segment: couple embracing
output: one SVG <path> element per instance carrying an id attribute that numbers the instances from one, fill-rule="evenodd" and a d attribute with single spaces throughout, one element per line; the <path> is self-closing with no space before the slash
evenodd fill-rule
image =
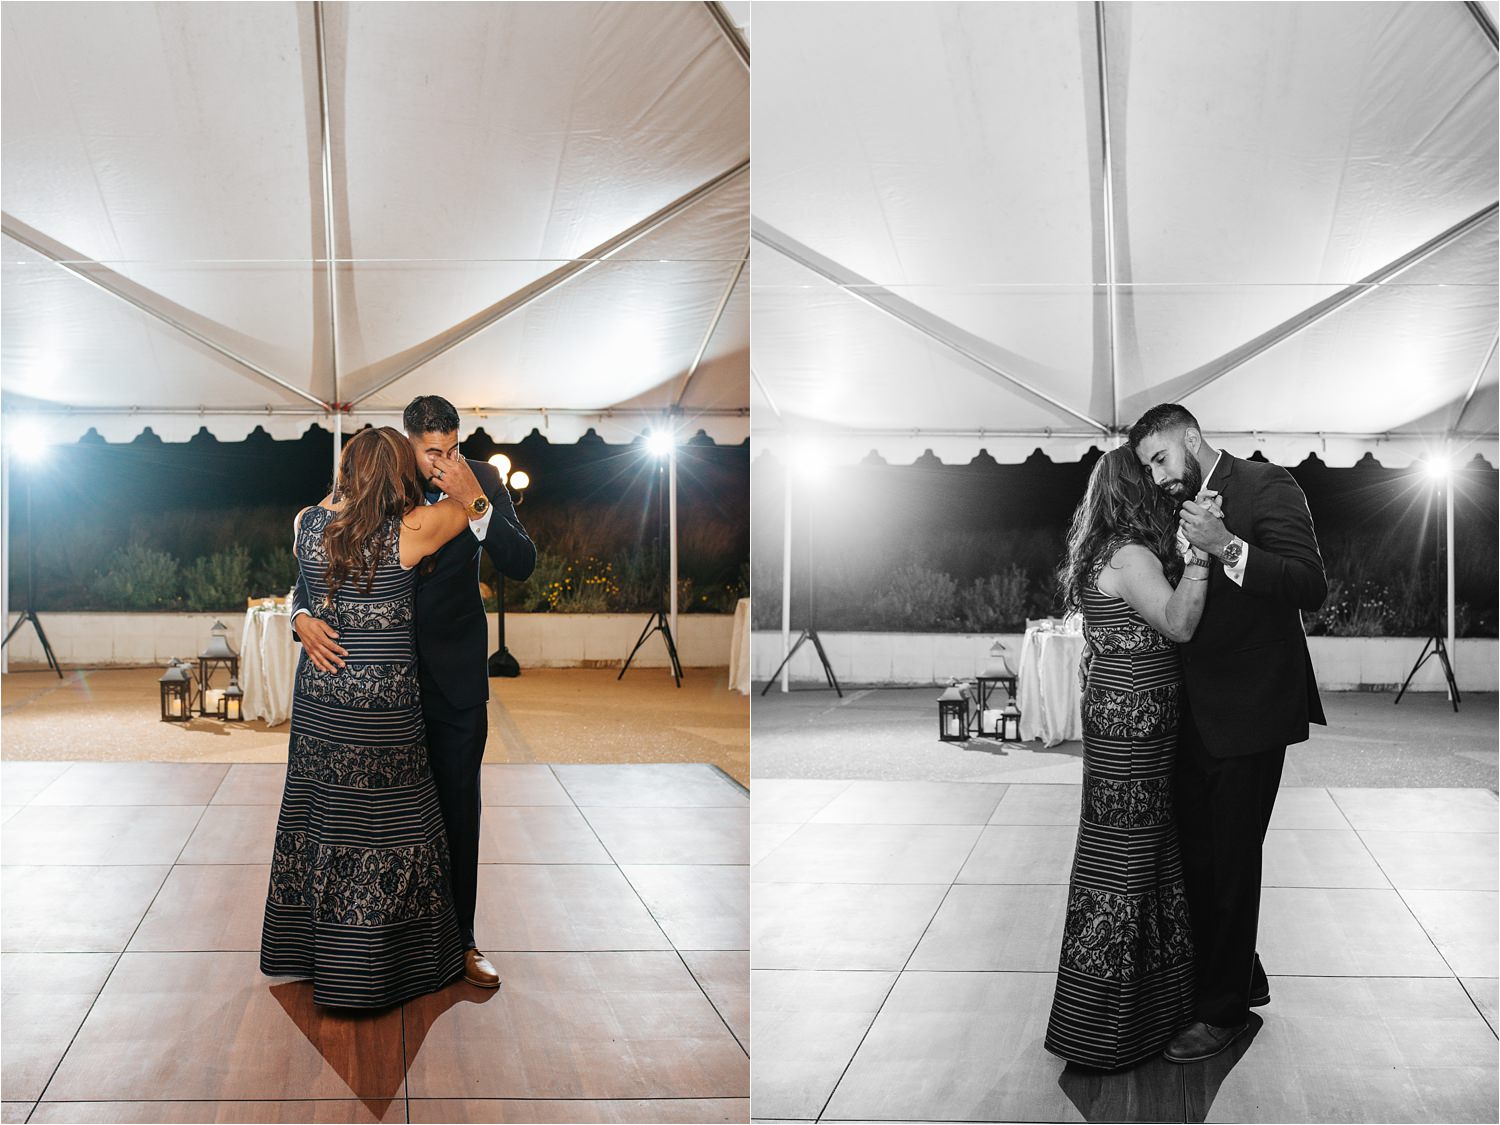
<path id="1" fill-rule="evenodd" d="M 487 735 L 487 621 L 478 586 L 478 558 L 483 550 L 505 576 L 524 580 L 535 566 L 535 550 L 494 467 L 458 455 L 458 412 L 445 399 L 423 395 L 406 407 L 403 432 L 384 427 L 357 432 L 343 447 L 333 493 L 297 514 L 293 547 L 300 567 L 292 619 L 303 649 L 296 671 L 286 781 L 276 830 L 259 960 L 265 974 L 312 977 L 315 1002 L 348 1009 L 386 1007 L 441 987 L 460 976 L 479 987 L 499 987 L 499 976 L 476 944 L 474 930 L 480 815 L 480 765 Z"/>
<path id="2" fill-rule="evenodd" d="M 1196 419 L 1178 404 L 1153 407 L 1131 429 L 1128 443 L 1099 459 L 1073 522 L 1060 579 L 1066 608 L 1083 613 L 1088 662 L 1083 693 L 1084 771 L 1081 821 L 1068 898 L 1057 985 L 1045 1039 L 1047 1049 L 1073 1063 L 1108 1071 L 1136 1064 L 1158 1053 L 1178 1064 L 1209 1058 L 1227 1047 L 1248 1028 L 1249 1008 L 1270 1003 L 1270 986 L 1256 949 L 1263 844 L 1289 745 L 1307 740 L 1310 722 L 1325 722 L 1298 611 L 1318 609 L 1327 593 L 1326 580 L 1306 499 L 1288 472 L 1271 464 L 1240 459 L 1209 446 Z"/>

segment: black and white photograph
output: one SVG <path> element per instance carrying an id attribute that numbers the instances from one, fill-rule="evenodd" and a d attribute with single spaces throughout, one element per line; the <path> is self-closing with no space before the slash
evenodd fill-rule
<path id="1" fill-rule="evenodd" d="M 1496 1121 L 1496 329 L 1497 69 L 1492 3 L 945 3 L 756 3 L 752 130 L 752 665 L 752 1113 L 764 1121 Z"/>

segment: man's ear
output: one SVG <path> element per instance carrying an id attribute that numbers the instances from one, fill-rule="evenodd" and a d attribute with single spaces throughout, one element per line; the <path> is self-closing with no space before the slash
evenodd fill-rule
<path id="1" fill-rule="evenodd" d="M 1202 435 L 1195 427 L 1186 427 L 1184 434 L 1184 441 L 1187 451 L 1196 457 L 1202 445 Z"/>

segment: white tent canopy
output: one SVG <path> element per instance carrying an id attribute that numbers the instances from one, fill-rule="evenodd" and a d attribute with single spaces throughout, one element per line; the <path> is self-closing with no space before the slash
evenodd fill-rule
<path id="1" fill-rule="evenodd" d="M 72 440 L 92 427 L 109 440 L 129 440 L 148 425 L 165 440 L 184 440 L 202 426 L 230 441 L 260 426 L 276 437 L 297 437 L 311 425 L 392 424 L 415 394 L 440 393 L 498 441 L 517 440 L 536 427 L 552 441 L 574 441 L 591 427 L 608 440 L 629 440 L 671 410 L 684 430 L 735 443 L 748 436 L 748 64 L 725 10 L 701 3 L 11 3 L 3 11 L 3 370 L 7 425 L 40 411 L 54 440 Z"/>
<path id="2" fill-rule="evenodd" d="M 929 448 L 944 460 L 968 460 L 982 447 L 1000 460 L 1019 460 L 1039 446 L 1058 459 L 1112 445 L 1146 407 L 1181 401 L 1232 451 L 1296 463 L 1309 453 L 1346 466 L 1368 451 L 1402 465 L 1450 442 L 1454 455 L 1497 457 L 1497 68 L 1493 3 L 891 3 L 874 6 L 813 2 L 758 7 L 754 120 L 755 430 L 757 442 L 805 430 L 842 456 L 911 460 Z"/>

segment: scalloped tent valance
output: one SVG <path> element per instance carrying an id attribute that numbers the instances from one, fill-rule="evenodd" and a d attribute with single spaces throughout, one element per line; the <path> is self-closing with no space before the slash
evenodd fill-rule
<path id="1" fill-rule="evenodd" d="M 748 70 L 736 32 L 704 4 L 83 3 L 7 5 L 3 54 L 3 361 L 6 423 L 32 409 L 57 441 L 95 431 L 125 441 L 147 426 L 167 440 L 182 440 L 204 426 L 229 441 L 260 427 L 278 437 L 298 437 L 312 422 L 346 429 L 393 422 L 415 394 L 440 393 L 460 407 L 465 422 L 508 442 L 538 428 L 553 441 L 575 441 L 592 427 L 611 440 L 628 440 L 669 410 L 722 442 L 748 435 Z"/>
<path id="2" fill-rule="evenodd" d="M 831 455 L 855 461 L 874 449 L 891 461 L 911 462 L 929 448 L 943 461 L 968 460 L 981 447 L 1002 461 L 1020 461 L 1038 445 L 1060 460 L 1112 442 L 1155 402 L 1182 401 L 1226 448 L 1295 463 L 1312 451 L 1331 464 L 1351 464 L 1366 452 L 1400 465 L 1451 439 L 1456 456 L 1497 460 L 1497 108 L 1496 3 L 1142 3 L 884 3 L 874 19 L 861 4 L 770 4 L 757 9 L 753 255 L 755 441 L 812 433 Z"/>

